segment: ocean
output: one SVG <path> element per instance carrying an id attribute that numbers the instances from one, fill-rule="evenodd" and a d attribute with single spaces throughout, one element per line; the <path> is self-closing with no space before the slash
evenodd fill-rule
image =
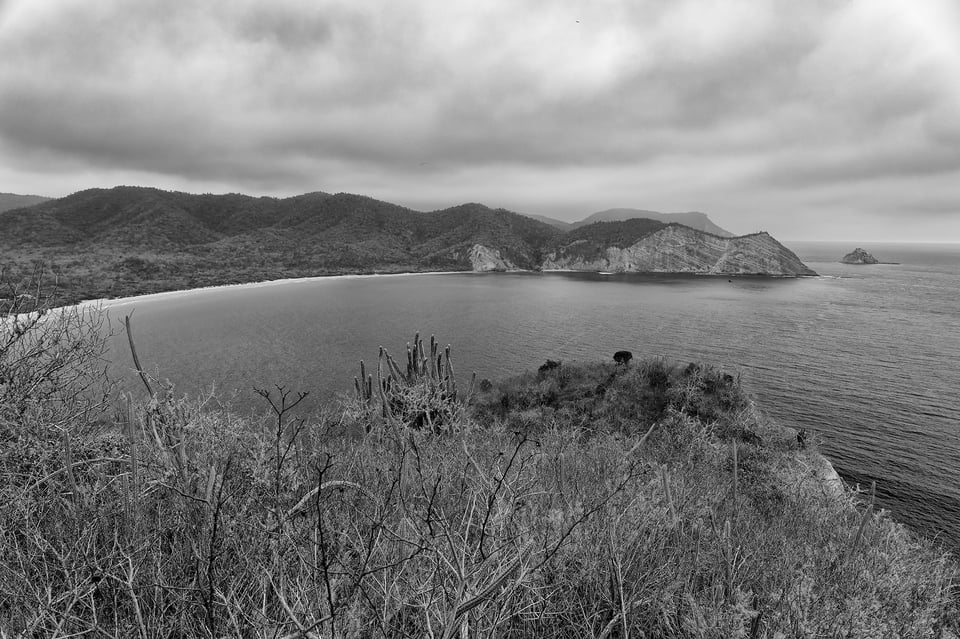
<path id="1" fill-rule="evenodd" d="M 960 553 L 960 397 L 960 244 L 860 244 L 886 264 L 853 266 L 838 261 L 855 247 L 846 243 L 786 242 L 820 277 L 795 279 L 576 273 L 472 273 L 326 278 L 196 291 L 106 303 L 114 325 L 131 312 L 138 350 L 146 368 L 188 395 L 213 387 L 239 411 L 259 408 L 254 387 L 308 391 L 313 405 L 334 402 L 338 394 L 351 392 L 360 359 L 375 363 L 379 345 L 401 355 L 416 331 L 451 345 L 458 376 L 497 379 L 537 367 L 548 358 L 567 362 L 609 359 L 616 350 L 629 349 L 637 356 L 663 356 L 675 362 L 704 361 L 741 375 L 746 388 L 767 416 L 784 425 L 815 432 L 823 451 L 846 481 L 864 486 L 877 481 L 877 502 L 897 519 Z M 123 337 L 112 344 L 113 372 L 131 381 L 131 365 Z"/>

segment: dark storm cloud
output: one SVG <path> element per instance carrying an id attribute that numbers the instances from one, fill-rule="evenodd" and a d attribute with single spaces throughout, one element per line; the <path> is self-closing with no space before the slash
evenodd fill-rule
<path id="1" fill-rule="evenodd" d="M 53 192 L 44 182 L 82 187 L 92 180 L 136 180 L 168 187 L 290 193 L 314 190 L 352 190 L 430 208 L 476 199 L 536 212 L 569 217 L 610 206 L 705 210 L 743 223 L 744 230 L 792 228 L 786 212 L 802 209 L 811 197 L 827 198 L 823 210 L 867 213 L 878 204 L 869 193 L 909 191 L 919 178 L 941 209 L 960 202 L 957 184 L 960 98 L 954 79 L 960 75 L 960 25 L 950 0 L 908 5 L 894 0 L 731 0 L 725 3 L 685 0 L 450 3 L 434 0 L 415 3 L 222 0 L 205 3 L 0 0 L 0 167 L 4 190 Z"/>

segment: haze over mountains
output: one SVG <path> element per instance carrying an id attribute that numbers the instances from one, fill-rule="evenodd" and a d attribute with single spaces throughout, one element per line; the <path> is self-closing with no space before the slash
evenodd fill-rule
<path id="1" fill-rule="evenodd" d="M 560 229 L 566 231 L 596 222 L 623 221 L 642 218 L 655 220 L 665 223 L 677 223 L 723 237 L 733 237 L 734 234 L 716 225 L 704 212 L 663 213 L 649 210 L 633 208 L 613 208 L 591 214 L 579 221 L 567 222 L 550 217 L 536 214 L 521 213 L 525 216 L 543 222 Z M 54 198 L 32 195 L 20 195 L 9 193 L 0 193 L 0 212 L 30 206 L 48 201 Z"/>
<path id="2" fill-rule="evenodd" d="M 33 195 L 21 195 L 10 193 L 4 193 L 0 192 L 0 212 L 33 205 L 47 201 L 52 198 Z"/>
<path id="3" fill-rule="evenodd" d="M 723 237 L 733 237 L 734 234 L 714 224 L 705 213 L 699 212 L 668 213 L 632 208 L 614 208 L 594 213 L 579 221 L 570 223 L 539 215 L 527 214 L 527 216 L 552 225 L 563 230 L 568 230 L 598 222 L 624 221 L 632 219 L 650 219 L 666 223 L 675 223 L 682 224 L 691 228 Z"/>
<path id="4" fill-rule="evenodd" d="M 559 269 L 796 275 L 812 274 L 790 251 L 765 234 L 746 236 L 763 245 L 764 260 L 753 259 L 755 251 L 714 233 L 649 218 L 583 223 L 568 231 L 520 214 L 472 203 L 426 213 L 359 195 L 316 192 L 283 199 L 240 195 L 198 195 L 140 187 L 83 190 L 70 196 L 0 213 L 0 249 L 24 274 L 35 261 L 42 260 L 56 271 L 68 298 L 105 297 L 207 285 L 336 273 L 462 270 Z M 622 209 L 593 216 L 625 215 Z M 693 222 L 710 222 L 703 214 L 697 214 Z M 662 247 L 663 256 L 651 259 Z"/>

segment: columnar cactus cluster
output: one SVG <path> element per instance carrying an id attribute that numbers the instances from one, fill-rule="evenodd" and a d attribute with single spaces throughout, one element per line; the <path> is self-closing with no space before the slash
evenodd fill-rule
<path id="1" fill-rule="evenodd" d="M 407 363 L 405 372 L 382 345 L 379 350 L 376 385 L 372 373 L 367 373 L 364 362 L 360 362 L 360 377 L 354 377 L 357 399 L 363 405 L 372 409 L 375 405 L 374 390 L 375 385 L 382 417 L 393 423 L 399 423 L 408 427 L 420 429 L 426 426 L 436 431 L 447 430 L 452 422 L 451 418 L 459 411 L 457 384 L 451 358 L 451 348 L 448 344 L 441 353 L 439 344 L 432 334 L 428 352 L 419 333 L 415 333 L 413 344 L 407 343 Z"/>

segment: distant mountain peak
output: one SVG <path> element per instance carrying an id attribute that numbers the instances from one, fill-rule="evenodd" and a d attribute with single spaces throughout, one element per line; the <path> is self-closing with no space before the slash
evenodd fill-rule
<path id="1" fill-rule="evenodd" d="M 574 224 L 546 216 L 527 213 L 521 214 L 530 218 L 550 225 L 556 228 L 566 231 L 572 229 Z"/>
<path id="2" fill-rule="evenodd" d="M 52 199 L 47 197 L 35 195 L 24 195 L 9 193 L 0 193 L 0 212 L 20 208 L 27 207 L 42 203 Z"/>
<path id="3" fill-rule="evenodd" d="M 650 219 L 666 223 L 678 223 L 688 227 L 722 237 L 733 237 L 734 234 L 720 227 L 711 221 L 707 214 L 697 211 L 673 213 L 664 213 L 642 209 L 628 208 L 614 208 L 594 213 L 580 221 L 571 225 L 575 228 L 596 222 L 622 221 L 630 219 Z"/>

